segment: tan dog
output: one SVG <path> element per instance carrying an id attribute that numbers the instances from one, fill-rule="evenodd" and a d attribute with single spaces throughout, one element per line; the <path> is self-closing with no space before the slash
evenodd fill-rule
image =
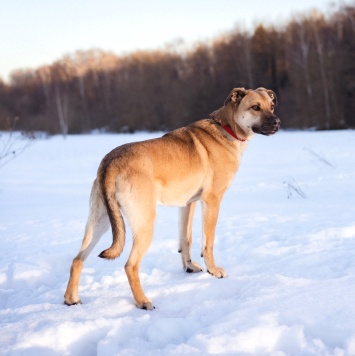
<path id="1" fill-rule="evenodd" d="M 237 171 L 242 154 L 247 146 L 248 140 L 256 133 L 267 135 L 273 134 L 279 129 L 280 121 L 273 113 L 277 100 L 274 92 L 263 88 L 248 90 L 236 88 L 231 91 L 222 108 L 211 114 L 211 118 L 198 121 L 187 126 L 168 133 L 160 138 L 122 145 L 108 153 L 101 162 L 91 193 L 90 210 L 84 237 L 80 251 L 73 261 L 64 302 L 69 305 L 80 303 L 78 288 L 82 268 L 84 262 L 102 235 L 111 225 L 113 238 L 112 246 L 100 254 L 101 258 L 114 259 L 121 254 L 125 241 L 125 228 L 122 212 L 125 216 L 133 232 L 133 246 L 125 269 L 137 307 L 150 310 L 154 308 L 152 302 L 146 297 L 140 284 L 139 273 L 141 261 L 152 241 L 156 211 L 156 204 L 180 206 L 179 233 L 180 237 L 179 248 L 184 269 L 188 272 L 201 272 L 203 267 L 191 260 L 192 222 L 196 201 L 201 200 L 203 215 L 203 242 L 201 255 L 204 259 L 208 272 L 217 278 L 226 277 L 225 271 L 214 264 L 213 249 L 217 219 L 221 200 Z"/>

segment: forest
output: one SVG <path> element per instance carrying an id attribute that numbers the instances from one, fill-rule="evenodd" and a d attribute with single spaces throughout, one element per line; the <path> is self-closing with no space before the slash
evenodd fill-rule
<path id="1" fill-rule="evenodd" d="M 0 79 L 0 130 L 8 130 L 16 120 L 16 129 L 27 132 L 42 131 L 52 134 L 68 134 L 90 132 L 97 129 L 110 132 L 123 132 L 169 130 L 206 117 L 222 105 L 230 90 L 235 87 L 255 88 L 262 86 L 275 91 L 278 97 L 277 115 L 281 118 L 283 128 L 327 130 L 334 129 L 355 128 L 355 5 L 344 5 L 327 15 L 314 11 L 292 19 L 282 27 L 258 25 L 251 31 L 245 31 L 237 28 L 206 43 L 198 43 L 186 50 L 179 50 L 173 46 L 162 50 L 139 51 L 124 55 L 118 55 L 97 49 L 76 52 L 65 56 L 51 64 L 33 69 L 22 69 L 12 72 L 8 83 Z"/>

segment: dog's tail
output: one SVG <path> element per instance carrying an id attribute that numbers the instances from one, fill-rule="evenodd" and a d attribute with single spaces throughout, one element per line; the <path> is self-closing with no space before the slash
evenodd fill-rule
<path id="1" fill-rule="evenodd" d="M 123 250 L 125 242 L 125 225 L 119 204 L 116 198 L 116 183 L 118 174 L 116 166 L 102 166 L 104 167 L 100 167 L 98 176 L 101 194 L 108 214 L 112 229 L 113 241 L 110 247 L 99 254 L 99 257 L 109 259 L 114 259 L 120 256 Z"/>

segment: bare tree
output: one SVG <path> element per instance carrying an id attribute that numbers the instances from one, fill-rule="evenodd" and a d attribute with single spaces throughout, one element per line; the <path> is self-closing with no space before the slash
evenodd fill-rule
<path id="1" fill-rule="evenodd" d="M 311 81 L 310 76 L 309 60 L 310 50 L 310 40 L 307 35 L 305 23 L 299 23 L 301 24 L 297 24 L 297 32 L 299 40 L 299 47 L 301 55 L 301 61 L 300 65 L 301 65 L 303 69 L 306 86 L 307 91 L 308 99 L 311 99 L 313 95 L 313 90 Z"/>
<path id="2" fill-rule="evenodd" d="M 8 127 L 8 132 L 0 132 L 0 168 L 15 158 L 20 154 L 28 147 L 32 144 L 34 137 L 33 133 L 16 132 L 14 131 L 15 125 L 20 118 L 16 117 L 13 119 L 8 118 L 5 120 Z"/>
<path id="3" fill-rule="evenodd" d="M 68 131 L 69 126 L 68 119 L 68 99 L 67 95 L 65 95 L 61 94 L 58 83 L 55 86 L 55 96 L 57 112 L 60 126 L 61 132 L 64 138 L 66 138 Z"/>
<path id="4" fill-rule="evenodd" d="M 313 13 L 314 18 L 312 22 L 311 21 L 315 40 L 316 49 L 319 65 L 320 76 L 322 84 L 323 93 L 326 119 L 325 126 L 326 130 L 330 128 L 331 116 L 330 106 L 330 102 L 329 85 L 326 73 L 325 64 L 325 55 L 324 51 L 323 44 L 319 31 L 319 26 L 317 26 L 323 18 L 317 13 Z"/>

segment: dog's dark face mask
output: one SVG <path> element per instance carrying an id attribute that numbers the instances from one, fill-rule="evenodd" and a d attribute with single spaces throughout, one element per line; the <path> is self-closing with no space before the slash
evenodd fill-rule
<path id="1" fill-rule="evenodd" d="M 270 111 L 271 112 L 266 112 L 262 114 L 260 121 L 260 124 L 256 124 L 252 126 L 252 129 L 254 133 L 256 133 L 268 136 L 274 134 L 279 130 L 281 122 L 281 120 L 275 115 Z"/>

